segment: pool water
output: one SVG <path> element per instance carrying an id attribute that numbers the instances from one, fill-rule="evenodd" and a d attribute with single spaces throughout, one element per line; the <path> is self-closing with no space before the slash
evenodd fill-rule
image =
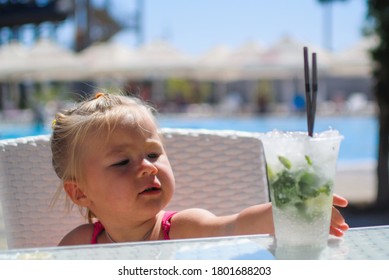
<path id="1" fill-rule="evenodd" d="M 339 156 L 339 160 L 344 162 L 373 161 L 377 158 L 378 134 L 378 122 L 375 116 L 354 116 L 350 117 L 316 117 L 315 130 L 317 132 L 332 128 L 340 131 L 344 138 L 341 144 Z M 237 130 L 255 132 L 266 132 L 274 129 L 298 131 L 306 131 L 307 124 L 305 116 L 297 116 L 279 117 L 275 116 L 253 117 L 205 117 L 197 118 L 182 115 L 178 116 L 159 116 L 160 127 L 203 129 Z M 29 125 L 0 125 L 0 139 L 15 138 L 43 134 L 47 134 L 51 131 L 49 127 Z"/>

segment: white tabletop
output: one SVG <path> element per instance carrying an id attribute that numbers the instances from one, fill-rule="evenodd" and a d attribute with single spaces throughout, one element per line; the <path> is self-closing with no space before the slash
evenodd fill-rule
<path id="1" fill-rule="evenodd" d="M 319 252 L 309 252 L 305 250 L 298 252 L 280 252 L 275 245 L 274 237 L 270 235 L 254 235 L 231 237 L 209 238 L 162 241 L 155 241 L 128 243 L 76 246 L 17 249 L 0 251 L 0 259 L 81 259 L 85 260 L 100 259 L 168 260 L 175 259 L 188 259 L 192 260 L 201 259 L 289 259 L 363 259 L 378 259 L 385 260 L 389 259 L 389 226 L 352 228 L 341 238 L 329 237 L 327 248 Z"/>

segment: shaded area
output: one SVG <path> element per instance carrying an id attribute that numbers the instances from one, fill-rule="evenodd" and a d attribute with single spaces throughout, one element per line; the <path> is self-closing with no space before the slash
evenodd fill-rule
<path id="1" fill-rule="evenodd" d="M 384 208 L 380 208 L 371 206 L 367 206 L 355 205 L 351 204 L 346 208 L 340 210 L 350 227 L 359 227 L 374 226 L 389 225 L 389 207 Z"/>

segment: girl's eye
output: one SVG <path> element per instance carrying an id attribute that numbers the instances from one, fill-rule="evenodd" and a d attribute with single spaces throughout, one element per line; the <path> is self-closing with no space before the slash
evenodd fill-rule
<path id="1" fill-rule="evenodd" d="M 148 158 L 153 159 L 157 159 L 159 156 L 159 154 L 155 153 L 150 153 L 152 154 L 148 154 Z"/>
<path id="2" fill-rule="evenodd" d="M 129 162 L 129 160 L 127 159 L 125 160 L 123 160 L 112 165 L 113 166 L 123 166 L 128 164 Z"/>

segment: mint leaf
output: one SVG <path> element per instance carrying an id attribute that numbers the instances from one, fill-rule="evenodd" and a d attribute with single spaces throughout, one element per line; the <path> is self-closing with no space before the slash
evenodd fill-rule
<path id="1" fill-rule="evenodd" d="M 292 163 L 291 165 L 290 159 L 289 161 L 286 157 L 280 156 L 278 156 L 279 161 L 288 169 L 291 169 Z"/>
<path id="2" fill-rule="evenodd" d="M 329 181 L 321 187 L 318 189 L 318 193 L 323 193 L 327 195 L 330 195 L 332 186 L 333 186 L 333 181 L 331 180 Z"/>
<path id="3" fill-rule="evenodd" d="M 305 155 L 305 158 L 309 166 L 312 166 L 312 162 L 311 158 L 307 155 Z"/>
<path id="4" fill-rule="evenodd" d="M 272 181 L 272 186 L 274 197 L 275 203 L 277 207 L 281 207 L 286 204 L 290 202 L 297 194 L 296 187 L 296 179 L 295 175 L 290 172 L 286 170 L 284 170 L 278 175 L 277 179 L 273 182 Z"/>
<path id="5" fill-rule="evenodd" d="M 268 179 L 268 180 L 272 181 L 270 180 L 273 180 L 275 175 L 273 171 L 268 164 L 266 164 L 266 168 Z"/>
<path id="6" fill-rule="evenodd" d="M 291 171 L 292 165 L 290 160 L 283 156 L 278 156 L 278 159 L 285 168 L 276 173 L 267 164 L 267 173 L 272 195 L 272 201 L 275 207 L 282 208 L 290 206 L 295 207 L 301 216 L 307 219 L 313 219 L 316 214 L 312 213 L 312 203 L 315 204 L 318 197 L 322 194 L 328 196 L 330 195 L 333 184 L 332 180 L 326 180 L 318 173 L 313 171 L 311 158 L 305 154 L 306 166 L 299 168 L 296 170 Z"/>
<path id="7" fill-rule="evenodd" d="M 316 197 L 319 193 L 318 188 L 319 190 L 320 184 L 320 179 L 316 174 L 309 172 L 305 171 L 299 179 L 298 184 L 298 192 L 301 196 L 304 199 Z"/>

